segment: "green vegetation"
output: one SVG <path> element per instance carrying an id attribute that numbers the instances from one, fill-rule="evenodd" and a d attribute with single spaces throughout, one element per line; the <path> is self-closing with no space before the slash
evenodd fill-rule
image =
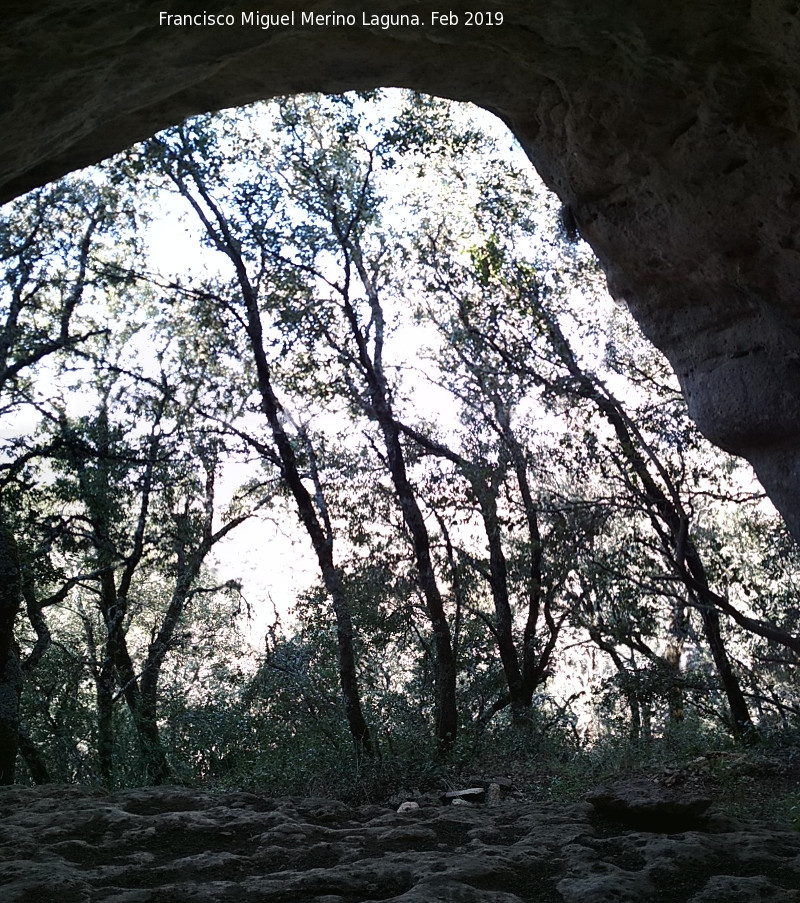
<path id="1" fill-rule="evenodd" d="M 670 367 L 604 293 L 599 269 L 588 250 L 559 225 L 563 218 L 519 152 L 465 107 L 395 92 L 290 99 L 191 120 L 96 168 L 20 199 L 2 210 L 0 364 L 4 439 L 0 471 L 0 662 L 0 782 L 80 781 L 113 787 L 176 782 L 363 800 L 454 784 L 474 774 L 511 774 L 517 786 L 547 797 L 570 798 L 594 780 L 634 767 L 676 767 L 710 751 L 785 744 L 798 728 L 798 552 L 744 464 L 711 447 L 695 430 Z M 276 616 L 256 650 L 248 642 L 248 607 L 264 622 L 271 607 L 237 576 L 221 579 L 214 555 L 245 523 L 262 525 L 264 572 L 273 567 L 272 523 L 308 551 L 306 589 Z M 169 256 L 152 241 L 155 233 L 191 250 Z"/>

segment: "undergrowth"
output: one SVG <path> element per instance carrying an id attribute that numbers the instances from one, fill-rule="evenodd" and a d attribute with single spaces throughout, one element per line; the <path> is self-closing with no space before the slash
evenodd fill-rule
<path id="1" fill-rule="evenodd" d="M 733 816 L 764 819 L 795 827 L 800 826 L 800 733 L 791 730 L 764 734 L 756 745 L 739 745 L 728 736 L 708 729 L 701 724 L 689 722 L 673 725 L 663 735 L 648 741 L 634 740 L 609 733 L 581 746 L 569 732 L 537 732 L 534 726 L 507 726 L 476 736 L 465 731 L 446 757 L 438 756 L 425 739 L 408 736 L 380 744 L 378 757 L 357 761 L 347 744 L 303 748 L 289 743 L 202 783 L 209 789 L 245 789 L 272 796 L 289 795 L 334 798 L 354 805 L 392 802 L 398 797 L 415 797 L 469 786 L 478 781 L 502 780 L 518 798 L 553 803 L 569 803 L 580 799 L 586 792 L 604 782 L 636 774 L 668 774 L 686 771 L 713 796 L 717 808 Z"/>

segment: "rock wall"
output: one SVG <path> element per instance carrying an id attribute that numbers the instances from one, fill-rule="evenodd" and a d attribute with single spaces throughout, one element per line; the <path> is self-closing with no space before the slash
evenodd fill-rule
<path id="1" fill-rule="evenodd" d="M 397 85 L 477 102 L 497 112 L 515 130 L 546 182 L 557 191 L 606 268 L 610 291 L 627 302 L 645 330 L 673 362 L 698 425 L 709 438 L 727 450 L 748 457 L 794 534 L 800 540 L 800 231 L 800 3 L 795 0 L 539 0 L 500 0 L 484 5 L 455 0 L 445 7 L 459 17 L 459 25 L 434 22 L 428 2 L 297 3 L 294 25 L 242 25 L 241 11 L 288 15 L 293 3 L 231 4 L 136 0 L 100 5 L 92 0 L 53 0 L 43 5 L 11 0 L 4 5 L 0 51 L 0 123 L 4 140 L 0 156 L 0 197 L 6 198 L 109 154 L 191 113 L 239 104 L 281 93 Z M 210 15 L 231 14 L 235 26 L 160 26 L 158 15 L 195 13 L 202 7 Z M 355 16 L 354 25 L 302 25 L 301 11 L 328 12 Z M 420 25 L 362 24 L 367 14 L 419 15 Z M 503 25 L 467 25 L 467 12 L 503 12 Z"/>

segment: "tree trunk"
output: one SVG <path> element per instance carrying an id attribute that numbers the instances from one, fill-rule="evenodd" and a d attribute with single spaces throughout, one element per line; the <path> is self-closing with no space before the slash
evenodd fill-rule
<path id="1" fill-rule="evenodd" d="M 327 534 L 317 515 L 312 498 L 303 483 L 295 451 L 283 425 L 281 408 L 273 389 L 269 364 L 264 350 L 262 326 L 255 292 L 250 284 L 243 261 L 235 249 L 229 248 L 228 253 L 236 267 L 248 321 L 248 334 L 255 362 L 261 405 L 271 430 L 280 461 L 282 477 L 293 496 L 299 516 L 312 543 L 320 568 L 323 581 L 331 599 L 337 625 L 338 660 L 340 684 L 345 704 L 347 723 L 359 758 L 363 755 L 372 756 L 374 752 L 371 736 L 361 706 L 353 639 L 353 628 L 349 603 L 344 592 L 340 574 L 334 563 L 332 535 Z"/>
<path id="2" fill-rule="evenodd" d="M 518 656 L 514 642 L 512 627 L 513 620 L 508 591 L 507 561 L 503 552 L 494 486 L 487 486 L 479 480 L 472 480 L 472 485 L 480 504 L 483 523 L 489 546 L 490 562 L 490 583 L 495 612 L 496 641 L 509 692 L 512 722 L 519 724 L 527 722 L 530 717 L 532 693 L 526 694 Z"/>
<path id="3" fill-rule="evenodd" d="M 673 611 L 668 633 L 663 659 L 670 671 L 671 681 L 667 694 L 667 699 L 670 721 L 676 723 L 684 720 L 684 693 L 681 684 L 681 662 L 688 626 L 683 600 L 674 600 L 673 605 Z"/>
<path id="4" fill-rule="evenodd" d="M 721 633 L 719 615 L 716 609 L 708 605 L 699 606 L 706 637 L 730 708 L 731 718 L 731 726 L 734 736 L 738 739 L 746 739 L 752 741 L 756 736 L 754 725 L 737 677 L 731 665 Z"/>
<path id="5" fill-rule="evenodd" d="M 0 785 L 14 784 L 16 760 L 19 747 L 20 702 L 23 679 L 18 650 L 14 642 L 6 655 L 5 665 L 0 676 Z"/>
<path id="6" fill-rule="evenodd" d="M 310 494 L 303 484 L 298 463 L 291 442 L 282 425 L 280 407 L 273 390 L 261 337 L 260 318 L 256 326 L 254 320 L 258 315 L 257 308 L 251 315 L 251 346 L 255 354 L 263 409 L 268 421 L 279 454 L 283 479 L 294 497 L 299 516 L 310 538 L 319 564 L 324 585 L 330 596 L 337 624 L 337 636 L 339 675 L 349 729 L 358 755 L 373 755 L 374 751 L 370 734 L 361 706 L 353 641 L 353 629 L 349 603 L 344 592 L 340 574 L 334 563 L 332 541 L 319 522 Z"/>
<path id="7" fill-rule="evenodd" d="M 98 765 L 101 781 L 105 787 L 112 789 L 114 785 L 114 738 L 113 715 L 113 700 L 115 685 L 113 670 L 110 660 L 106 659 L 101 665 L 95 677 L 96 698 L 97 706 L 97 741 Z"/>
<path id="8" fill-rule="evenodd" d="M 124 635 L 118 626 L 110 631 L 107 653 L 114 663 L 133 722 L 139 744 L 140 758 L 145 782 L 157 785 L 167 783 L 172 775 L 160 740 L 155 710 L 152 700 L 143 699 L 137 678 L 134 665 L 129 653 Z"/>
<path id="9" fill-rule="evenodd" d="M 429 535 L 415 495 L 407 476 L 398 427 L 389 409 L 385 396 L 378 398 L 373 393 L 373 402 L 384 439 L 391 478 L 399 499 L 405 522 L 411 533 L 418 576 L 432 627 L 436 652 L 436 676 L 437 698 L 435 736 L 441 753 L 446 757 L 456 737 L 458 723 L 456 691 L 457 666 L 453 652 L 451 635 L 442 597 L 437 582 L 431 556 Z"/>
<path id="10" fill-rule="evenodd" d="M 354 649 L 354 633 L 350 608 L 343 588 L 340 574 L 333 564 L 331 555 L 318 556 L 325 586 L 331 598 L 336 619 L 339 675 L 340 683 L 345 703 L 346 716 L 350 732 L 355 744 L 357 755 L 363 753 L 371 757 L 374 753 L 372 741 L 361 707 Z"/>
<path id="11" fill-rule="evenodd" d="M 5 525 L 0 524 L 0 786 L 14 783 L 16 759 L 19 743 L 19 708 L 23 676 L 20 663 L 19 650 L 14 638 L 15 621 L 21 606 L 22 597 L 21 572 L 16 541 Z"/>
<path id="12" fill-rule="evenodd" d="M 156 786 L 168 783 L 172 776 L 165 751 L 162 744 L 158 727 L 155 699 L 143 698 L 140 694 L 134 718 L 139 741 L 141 759 L 144 766 L 146 780 Z"/>
<path id="13" fill-rule="evenodd" d="M 539 527 L 538 506 L 530 485 L 523 448 L 511 431 L 508 420 L 504 419 L 502 423 L 504 440 L 510 452 L 524 510 L 528 532 L 529 552 L 527 583 L 527 617 L 523 634 L 522 671 L 524 702 L 530 708 L 535 690 L 546 677 L 564 619 L 556 621 L 551 612 L 552 598 L 543 589 L 543 572 L 544 548 Z M 536 644 L 540 615 L 544 619 L 548 632 L 544 648 L 538 653 Z"/>
<path id="14" fill-rule="evenodd" d="M 635 693 L 626 693 L 626 700 L 630 714 L 630 738 L 634 741 L 638 741 L 642 739 L 642 717 L 640 705 Z"/>
<path id="15" fill-rule="evenodd" d="M 171 778 L 171 772 L 160 741 L 154 707 L 143 700 L 135 666 L 129 652 L 123 626 L 123 611 L 118 601 L 113 572 L 109 570 L 101 578 L 103 588 L 101 604 L 107 632 L 105 656 L 113 665 L 132 718 L 139 743 L 140 759 L 146 782 L 157 785 L 165 783 Z"/>
<path id="16" fill-rule="evenodd" d="M 90 667 L 94 682 L 97 713 L 97 739 L 98 769 L 102 785 L 111 790 L 114 786 L 114 754 L 113 703 L 116 686 L 116 677 L 113 665 L 105 650 L 99 655 L 93 624 L 90 617 L 85 612 L 79 601 L 78 608 L 84 627 Z"/>
<path id="17" fill-rule="evenodd" d="M 33 781 L 37 785 L 47 784 L 51 782 L 51 778 L 44 757 L 39 748 L 33 741 L 21 725 L 18 733 L 19 739 L 19 753 L 23 758 Z"/>
<path id="18" fill-rule="evenodd" d="M 557 323 L 552 320 L 549 324 L 552 339 L 572 375 L 578 382 L 578 394 L 592 401 L 615 430 L 622 453 L 641 482 L 643 496 L 647 502 L 654 523 L 659 522 L 666 527 L 666 534 L 657 528 L 664 545 L 668 534 L 673 545 L 671 552 L 676 569 L 690 593 L 690 598 L 701 614 L 707 640 L 731 710 L 732 728 L 737 737 L 754 736 L 752 721 L 737 678 L 731 666 L 721 635 L 718 612 L 720 608 L 735 618 L 741 625 L 757 634 L 783 643 L 796 651 L 800 648 L 800 639 L 741 615 L 720 596 L 711 590 L 702 557 L 689 532 L 689 520 L 681 507 L 676 487 L 669 482 L 666 493 L 650 471 L 645 456 L 648 448 L 620 404 L 581 369 Z M 661 470 L 662 479 L 667 479 L 666 471 Z"/>
<path id="19" fill-rule="evenodd" d="M 527 663 L 528 669 L 521 667 L 513 636 L 513 616 L 509 597 L 507 563 L 502 544 L 502 535 L 497 509 L 499 487 L 506 475 L 508 461 L 490 467 L 487 463 L 475 464 L 441 443 L 432 440 L 427 436 L 402 424 L 397 424 L 398 429 L 403 431 L 422 447 L 454 463 L 469 482 L 479 506 L 490 555 L 489 564 L 490 573 L 489 580 L 495 611 L 494 637 L 497 645 L 509 695 L 497 700 L 490 708 L 491 716 L 510 704 L 514 723 L 525 723 L 529 721 L 533 693 L 535 688 L 538 660 L 535 655 L 535 630 L 538 614 L 533 614 L 530 607 L 523 648 L 523 663 Z M 444 523 L 437 515 L 444 537 L 455 580 L 451 543 Z M 456 638 L 451 641 L 451 657 L 456 661 L 457 639 L 457 631 L 453 631 Z M 460 608 L 458 588 L 454 584 L 454 594 L 458 603 L 456 625 Z M 526 672 L 530 679 L 526 681 Z"/>
<path id="20" fill-rule="evenodd" d="M 456 688 L 457 668 L 449 625 L 431 556 L 430 537 L 413 488 L 408 477 L 400 436 L 401 428 L 393 412 L 379 351 L 371 355 L 357 315 L 349 296 L 345 294 L 342 299 L 345 317 L 358 352 L 358 359 L 369 395 L 372 412 L 382 434 L 388 469 L 406 525 L 411 535 L 418 578 L 434 637 L 436 694 L 435 737 L 440 755 L 447 758 L 457 733 L 458 721 Z M 376 346 L 382 346 L 383 314 L 377 291 L 365 269 L 360 257 L 360 249 L 346 248 L 347 257 L 352 257 L 360 276 L 363 287 L 368 296 L 374 324 Z"/>

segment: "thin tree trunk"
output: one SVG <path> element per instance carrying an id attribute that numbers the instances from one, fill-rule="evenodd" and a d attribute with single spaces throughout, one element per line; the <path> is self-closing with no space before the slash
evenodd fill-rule
<path id="1" fill-rule="evenodd" d="M 124 606 L 119 598 L 113 572 L 109 568 L 101 576 L 101 608 L 106 628 L 106 639 L 105 656 L 113 665 L 122 689 L 122 693 L 128 706 L 139 743 L 140 759 L 145 781 L 157 785 L 165 783 L 170 779 L 171 773 L 159 736 L 155 710 L 142 696 L 136 669 L 128 649 L 123 623 Z M 103 717 L 108 717 L 109 713 L 106 709 Z"/>
<path id="2" fill-rule="evenodd" d="M 114 747 L 113 708 L 114 694 L 116 687 L 116 677 L 113 664 L 104 649 L 101 660 L 91 619 L 85 612 L 82 604 L 78 600 L 78 610 L 83 623 L 89 655 L 89 663 L 95 687 L 95 698 L 97 713 L 97 742 L 98 768 L 102 785 L 110 789 L 114 787 Z"/>
<path id="3" fill-rule="evenodd" d="M 411 535 L 419 584 L 426 606 L 434 638 L 436 687 L 437 695 L 435 723 L 435 735 L 441 754 L 446 757 L 456 737 L 458 722 L 456 690 L 457 667 L 449 624 L 433 566 L 429 534 L 413 488 L 408 478 L 400 437 L 401 427 L 392 412 L 382 374 L 370 358 L 359 330 L 356 316 L 349 302 L 345 302 L 352 333 L 359 346 L 359 356 L 369 388 L 372 408 L 382 433 L 389 471 L 406 525 Z"/>
<path id="4" fill-rule="evenodd" d="M 731 716 L 731 727 L 735 738 L 753 740 L 756 736 L 754 725 L 738 679 L 731 665 L 721 632 L 718 612 L 708 604 L 699 607 L 707 640 L 729 705 Z"/>
<path id="5" fill-rule="evenodd" d="M 16 761 L 19 744 L 19 708 L 23 676 L 19 656 L 19 650 L 14 638 L 15 621 L 22 603 L 22 585 L 20 565 L 16 542 L 11 532 L 4 524 L 0 524 L 0 786 L 14 783 Z"/>
<path id="6" fill-rule="evenodd" d="M 626 688 L 623 692 L 630 714 L 630 735 L 632 740 L 640 740 L 643 735 L 643 726 L 642 707 L 636 693 Z M 604 640 L 598 626 L 589 624 L 588 629 L 590 637 L 597 647 L 608 654 L 617 670 L 617 674 L 624 675 L 629 673 L 621 657 L 613 645 Z"/>
<path id="7" fill-rule="evenodd" d="M 509 693 L 490 707 L 491 716 L 510 704 L 512 711 L 512 720 L 518 723 L 528 721 L 533 691 L 527 694 L 513 637 L 513 616 L 509 597 L 507 563 L 502 545 L 502 536 L 497 509 L 498 486 L 505 475 L 506 465 L 496 465 L 490 477 L 485 476 L 489 466 L 476 465 L 448 447 L 405 425 L 398 423 L 398 428 L 423 448 L 452 462 L 469 482 L 479 505 L 490 554 L 489 565 L 489 583 L 495 611 L 495 622 L 493 631 Z M 452 550 L 444 523 L 437 517 L 444 535 L 452 568 Z M 452 644 L 454 660 L 456 643 Z"/>
<path id="8" fill-rule="evenodd" d="M 651 520 L 666 550 L 671 552 L 675 568 L 689 591 L 692 601 L 700 611 L 708 643 L 731 710 L 733 729 L 737 736 L 752 733 L 753 725 L 739 682 L 732 668 L 720 633 L 718 608 L 730 614 L 737 622 L 761 636 L 781 642 L 796 651 L 800 649 L 800 639 L 778 629 L 741 615 L 721 597 L 710 589 L 705 567 L 698 549 L 689 533 L 689 520 L 683 510 L 675 487 L 660 464 L 655 464 L 667 488 L 663 489 L 652 473 L 644 455 L 650 450 L 619 402 L 582 370 L 557 323 L 548 321 L 552 342 L 577 383 L 579 395 L 592 401 L 615 430 L 623 456 L 641 483 L 641 492 L 649 508 Z"/>
<path id="9" fill-rule="evenodd" d="M 24 760 L 32 779 L 36 785 L 43 785 L 51 782 L 51 778 L 47 766 L 46 762 L 39 748 L 30 737 L 25 729 L 21 725 L 18 733 L 19 739 L 19 753 Z"/>
<path id="10" fill-rule="evenodd" d="M 283 425 L 281 408 L 273 389 L 269 364 L 264 349 L 262 327 L 256 294 L 250 282 L 245 265 L 231 238 L 227 236 L 228 241 L 220 247 L 235 265 L 247 317 L 247 331 L 255 363 L 262 409 L 267 419 L 279 457 L 282 476 L 294 499 L 300 519 L 309 535 L 318 560 L 324 585 L 331 598 L 337 625 L 337 635 L 339 675 L 349 729 L 355 745 L 357 756 L 374 754 L 371 735 L 362 711 L 354 649 L 352 618 L 339 571 L 334 564 L 332 535 L 324 530 L 317 516 L 311 496 L 303 483 L 295 451 Z"/>
<path id="11" fill-rule="evenodd" d="M 340 574 L 333 561 L 332 537 L 326 535 L 315 512 L 312 498 L 303 484 L 297 459 L 290 440 L 282 424 L 280 407 L 272 387 L 269 367 L 263 347 L 260 318 L 254 296 L 247 303 L 251 347 L 255 356 L 262 407 L 270 426 L 280 459 L 282 475 L 295 500 L 299 516 L 310 538 L 318 560 L 324 585 L 330 596 L 336 619 L 340 685 L 344 697 L 347 721 L 358 754 L 373 755 L 372 739 L 361 706 L 354 650 L 352 621 L 349 603 L 344 592 Z"/>
<path id="12" fill-rule="evenodd" d="M 5 663 L 0 676 L 0 785 L 9 785 L 14 783 L 16 761 L 19 748 L 20 701 L 23 679 L 18 650 L 14 642 L 6 655 Z"/>
<path id="13" fill-rule="evenodd" d="M 95 681 L 97 712 L 97 742 L 98 766 L 101 780 L 104 786 L 110 789 L 114 788 L 114 743 L 113 704 L 114 690 L 116 684 L 112 666 L 110 660 L 106 659 L 101 665 L 95 677 Z"/>
<path id="14" fill-rule="evenodd" d="M 508 423 L 503 423 L 504 437 L 510 449 L 528 527 L 529 549 L 528 575 L 527 580 L 528 611 L 523 637 L 522 671 L 524 702 L 530 708 L 535 690 L 545 679 L 566 614 L 557 621 L 551 611 L 551 596 L 543 590 L 543 567 L 544 549 L 539 528 L 538 509 L 529 481 L 522 448 L 512 435 Z M 536 643 L 540 615 L 543 616 L 548 632 L 544 648 L 537 653 Z"/>
<path id="15" fill-rule="evenodd" d="M 120 618 L 116 618 L 108 622 L 108 637 L 106 651 L 109 658 L 113 663 L 122 687 L 122 692 L 131 714 L 139 745 L 140 759 L 146 782 L 156 785 L 167 783 L 172 775 L 159 735 L 154 700 L 143 698 L 133 662 L 129 653 Z"/>
<path id="16" fill-rule="evenodd" d="M 671 673 L 671 683 L 667 693 L 669 720 L 676 723 L 684 720 L 684 693 L 681 684 L 681 662 L 688 626 L 683 600 L 678 599 L 673 602 L 673 612 L 668 631 L 666 647 L 664 651 L 663 659 Z"/>
<path id="17" fill-rule="evenodd" d="M 392 415 L 385 395 L 373 393 L 373 404 L 384 439 L 390 473 L 406 524 L 411 534 L 419 580 L 431 624 L 436 652 L 436 676 L 437 698 L 435 736 L 442 754 L 446 756 L 456 737 L 458 723 L 456 691 L 457 669 L 449 626 L 432 561 L 429 535 L 413 489 L 408 479 L 397 424 Z"/>
<path id="18" fill-rule="evenodd" d="M 507 563 L 502 547 L 501 534 L 497 510 L 495 486 L 486 487 L 473 483 L 473 489 L 478 495 L 485 532 L 488 540 L 490 561 L 490 583 L 495 612 L 497 644 L 509 692 L 512 719 L 513 723 L 523 723 L 529 720 L 532 694 L 526 694 L 518 656 L 513 637 L 513 620 L 508 591 Z"/>
<path id="19" fill-rule="evenodd" d="M 425 601 L 436 650 L 436 700 L 435 733 L 439 755 L 448 758 L 457 733 L 458 717 L 456 689 L 457 665 L 449 623 L 433 565 L 429 533 L 406 469 L 405 457 L 400 439 L 401 426 L 392 409 L 389 389 L 383 367 L 383 352 L 385 321 L 378 288 L 364 263 L 358 240 L 349 236 L 350 228 L 344 230 L 335 215 L 331 220 L 332 232 L 339 244 L 345 260 L 346 276 L 342 293 L 342 309 L 357 350 L 357 358 L 369 396 L 371 410 L 383 437 L 388 468 L 406 525 L 411 535 L 419 584 Z M 371 313 L 372 353 L 349 292 L 351 263 L 355 268 L 368 301 Z"/>

